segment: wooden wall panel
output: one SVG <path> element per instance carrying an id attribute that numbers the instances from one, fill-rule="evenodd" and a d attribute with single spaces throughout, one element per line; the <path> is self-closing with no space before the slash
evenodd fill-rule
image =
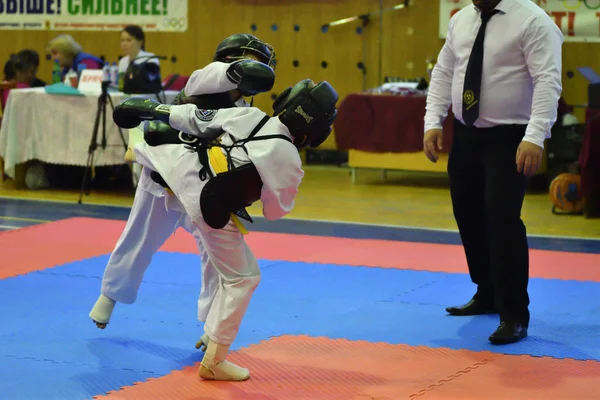
<path id="1" fill-rule="evenodd" d="M 281 0 L 277 2 L 262 0 L 189 0 L 189 31 L 182 33 L 147 33 L 147 49 L 158 54 L 177 57 L 177 63 L 162 61 L 163 76 L 173 73 L 187 74 L 211 61 L 215 46 L 227 35 L 240 32 L 253 33 L 274 46 L 278 55 L 277 81 L 272 93 L 255 97 L 254 104 L 270 113 L 272 101 L 271 97 L 299 80 L 307 77 L 317 80 L 327 79 L 339 92 L 342 99 L 346 94 L 363 91 L 363 73 L 356 65 L 366 56 L 366 88 L 376 87 L 386 75 L 416 78 L 426 75 L 425 59 L 436 56 L 443 43 L 438 37 L 439 8 L 436 0 L 414 0 L 408 9 L 387 12 L 380 17 L 376 15 L 359 35 L 355 29 L 362 24 L 357 22 L 330 28 L 327 33 L 322 33 L 320 28 L 325 23 L 378 10 L 381 4 L 384 8 L 398 4 L 402 0 Z M 564 47 L 564 96 L 569 103 L 585 103 L 587 98 L 587 82 L 575 72 L 577 66 L 590 65 L 600 70 L 600 48 L 598 44 L 586 43 L 567 43 Z M 50 81 L 51 63 L 44 59 L 46 43 L 60 32 L 40 31 L 3 31 L 1 35 L 0 59 L 6 60 L 10 53 L 26 48 L 37 49 L 42 57 L 40 76 Z M 120 52 L 118 32 L 84 32 L 71 32 L 87 51 L 117 61 Z M 325 143 L 324 148 L 336 148 L 333 136 Z M 567 70 L 575 71 L 572 79 L 566 78 Z M 327 61 L 327 68 L 321 68 L 321 61 Z M 296 23 L 301 29 L 297 32 L 293 30 Z M 256 31 L 251 30 L 252 23 L 257 25 Z M 298 67 L 293 66 L 293 60 L 298 60 Z M 277 23 L 277 31 L 270 28 Z"/>

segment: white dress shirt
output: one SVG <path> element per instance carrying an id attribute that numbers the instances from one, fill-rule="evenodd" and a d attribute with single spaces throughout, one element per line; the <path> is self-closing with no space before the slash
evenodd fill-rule
<path id="1" fill-rule="evenodd" d="M 304 175 L 302 164 L 297 148 L 287 140 L 280 138 L 262 139 L 245 143 L 246 151 L 239 147 L 234 147 L 230 152 L 235 168 L 251 162 L 256 168 L 263 183 L 260 200 L 263 205 L 263 216 L 269 220 L 276 220 L 285 216 L 293 209 L 298 189 Z M 202 137 L 216 130 L 225 132 L 221 138 L 221 144 L 228 146 L 232 144 L 232 136 L 237 141 L 247 138 L 255 127 L 267 114 L 255 107 L 238 107 L 217 110 L 212 117 L 207 117 L 191 103 L 182 105 L 171 106 L 169 122 L 170 126 L 191 135 Z M 294 140 L 288 129 L 277 117 L 271 117 L 267 123 L 256 133 L 255 138 L 266 135 L 282 135 Z M 193 191 L 201 189 L 197 170 L 193 175 L 198 181 L 198 185 L 190 185 L 181 191 L 191 191 L 191 197 L 197 204 L 201 194 Z M 172 151 L 181 153 L 181 157 L 190 157 L 190 151 L 179 145 Z M 194 162 L 190 166 L 199 164 L 197 155 L 192 155 Z M 178 182 L 174 185 L 182 184 L 186 186 L 187 182 Z M 179 159 L 179 155 L 172 158 Z M 197 218 L 196 214 L 191 217 Z"/>
<path id="2" fill-rule="evenodd" d="M 160 65 L 158 58 L 137 58 L 140 57 L 147 57 L 154 56 L 154 53 L 143 51 L 145 50 L 140 50 L 134 62 L 135 64 L 139 64 L 146 61 L 150 63 L 154 63 Z M 118 67 L 118 73 L 125 73 L 131 61 L 129 56 L 124 56 L 119 60 Z"/>
<path id="3" fill-rule="evenodd" d="M 551 128 L 556 120 L 558 103 L 562 90 L 561 75 L 562 66 L 561 62 L 563 34 L 546 12 L 530 0 L 502 0 L 495 8 L 498 12 L 488 22 L 485 35 L 483 69 L 479 110 L 479 117 L 474 125 L 481 128 L 510 124 L 528 125 L 524 139 L 543 148 L 545 138 L 549 138 Z M 474 42 L 481 24 L 480 10 L 472 4 L 458 11 L 450 20 L 446 41 L 438 57 L 437 63 L 433 70 L 427 99 L 425 129 L 441 129 L 451 104 L 456 118 L 462 122 L 463 91 L 466 69 Z"/>

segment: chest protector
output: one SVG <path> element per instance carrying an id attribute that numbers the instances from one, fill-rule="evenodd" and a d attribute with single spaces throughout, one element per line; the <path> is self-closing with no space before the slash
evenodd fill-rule
<path id="1" fill-rule="evenodd" d="M 255 166 L 251 162 L 236 168 L 233 164 L 231 157 L 231 150 L 236 147 L 242 148 L 248 154 L 245 144 L 251 141 L 275 139 L 282 139 L 291 142 L 293 141 L 285 135 L 269 135 L 255 136 L 271 117 L 265 116 L 247 138 L 237 141 L 232 136 L 233 144 L 225 146 L 217 140 L 209 143 L 202 143 L 194 147 L 202 167 L 199 173 L 199 178 L 203 181 L 208 180 L 201 193 L 200 206 L 204 220 L 211 228 L 220 229 L 226 226 L 233 215 L 252 223 L 252 219 L 245 208 L 260 200 L 263 182 Z M 215 170 L 216 175 L 211 171 L 211 166 Z"/>
<path id="2" fill-rule="evenodd" d="M 261 178 L 255 166 L 251 162 L 236 168 L 233 164 L 231 157 L 231 150 L 237 147 L 241 148 L 248 154 L 245 144 L 251 141 L 275 139 L 282 139 L 292 143 L 291 139 L 284 135 L 263 135 L 255 137 L 270 118 L 266 115 L 253 130 L 247 138 L 237 141 L 232 137 L 233 144 L 224 146 L 219 139 L 223 132 L 213 139 L 203 139 L 177 131 L 165 123 L 158 121 L 149 121 L 145 131 L 145 140 L 151 147 L 166 144 L 180 144 L 197 153 L 202 167 L 199 173 L 199 180 L 207 182 L 203 188 L 200 198 L 200 208 L 205 221 L 212 229 L 221 229 L 226 226 L 233 215 L 252 223 L 252 219 L 245 208 L 249 206 L 260 199 L 263 183 Z M 151 171 L 151 178 L 162 187 L 169 188 L 166 182 L 157 172 Z M 215 99 L 221 101 L 224 106 L 227 98 L 222 97 Z M 211 99 L 203 98 L 204 103 Z"/>

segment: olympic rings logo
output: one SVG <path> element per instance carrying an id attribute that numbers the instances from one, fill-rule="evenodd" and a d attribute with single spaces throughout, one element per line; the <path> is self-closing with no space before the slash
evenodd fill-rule
<path id="1" fill-rule="evenodd" d="M 563 6 L 568 10 L 577 10 L 583 5 L 589 10 L 596 10 L 600 9 L 600 0 L 562 0 Z"/>
<path id="2" fill-rule="evenodd" d="M 186 24 L 186 18 L 184 17 L 177 18 L 173 17 L 169 18 L 170 17 L 165 17 L 163 20 L 163 25 L 164 27 L 176 30 L 181 30 L 185 28 Z"/>

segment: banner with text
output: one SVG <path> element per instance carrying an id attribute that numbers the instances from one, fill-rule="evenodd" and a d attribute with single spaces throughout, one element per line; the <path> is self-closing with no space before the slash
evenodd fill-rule
<path id="1" fill-rule="evenodd" d="M 600 0 L 531 0 L 547 12 L 561 29 L 565 37 L 565 41 L 576 42 L 600 42 Z M 473 6 L 472 0 L 440 0 L 440 19 L 439 23 L 440 37 L 445 39 L 448 25 L 450 19 L 457 11 L 466 6 Z"/>
<path id="2" fill-rule="evenodd" d="M 134 24 L 141 26 L 145 31 L 168 31 L 183 32 L 187 30 L 188 0 L 0 0 L 0 29 L 9 30 L 27 29 L 32 30 L 57 30 L 61 31 L 72 30 L 95 30 L 118 31 L 127 25 Z"/>

